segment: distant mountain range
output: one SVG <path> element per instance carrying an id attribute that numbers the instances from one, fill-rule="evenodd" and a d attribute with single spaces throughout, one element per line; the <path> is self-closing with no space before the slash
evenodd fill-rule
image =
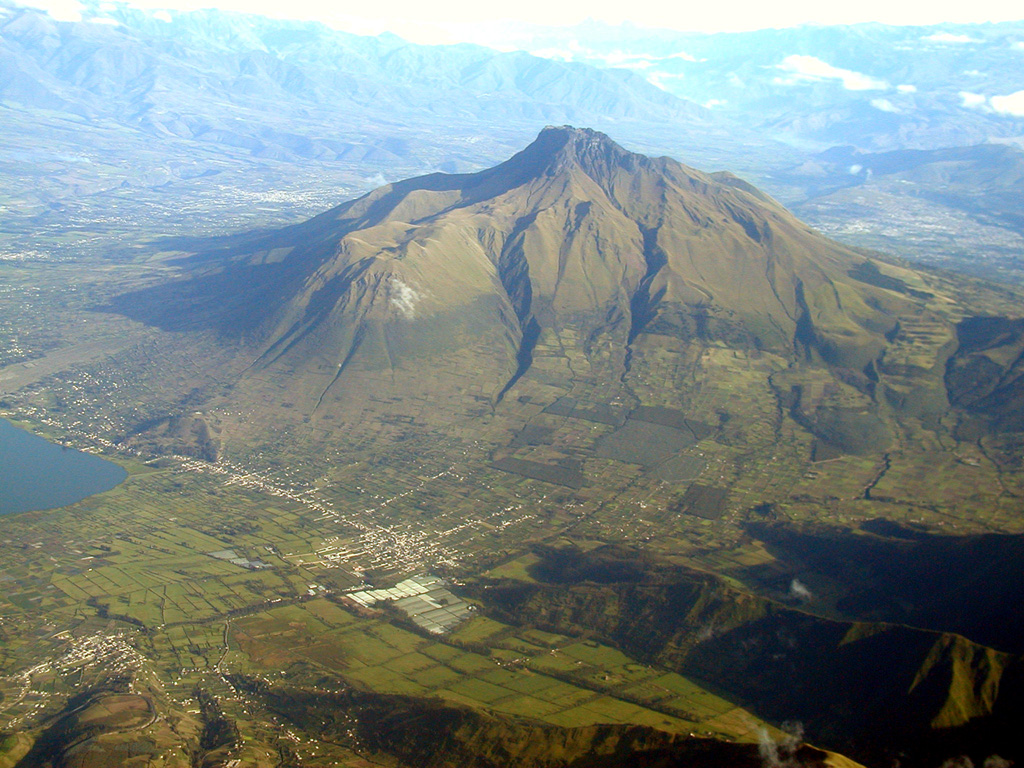
<path id="1" fill-rule="evenodd" d="M 928 149 L 1024 137 L 1024 85 L 1019 76 L 1024 55 L 1024 22 L 973 25 L 893 26 L 878 24 L 789 28 L 730 34 L 699 34 L 588 22 L 577 27 L 506 29 L 494 41 L 553 58 L 634 71 L 673 94 L 704 105 L 718 113 L 740 118 L 776 138 L 821 149 L 834 144 L 852 144 L 864 150 Z"/>
<path id="2" fill-rule="evenodd" d="M 438 47 L 414 45 L 393 36 L 359 37 L 313 23 L 288 22 L 214 11 L 153 14 L 127 8 L 89 13 L 82 22 L 58 22 L 41 11 L 5 7 L 0 18 L 0 99 L 7 105 L 79 115 L 92 121 L 113 120 L 158 137 L 171 136 L 224 145 L 258 157 L 297 160 L 415 161 L 454 169 L 461 162 L 479 163 L 478 152 L 452 149 L 484 126 L 563 121 L 636 121 L 710 125 L 716 121 L 706 110 L 673 96 L 629 72 L 554 61 L 519 52 L 505 53 L 474 45 Z M 443 121 L 444 135 L 433 136 L 430 128 Z"/>
<path id="3" fill-rule="evenodd" d="M 802 188 L 806 197 L 793 203 L 794 212 L 834 238 L 938 266 L 977 273 L 1018 283 L 1023 276 L 1020 257 L 1024 247 L 1024 150 L 1011 144 L 989 144 L 929 150 L 897 150 L 881 153 L 862 152 L 850 146 L 833 147 L 773 176 L 784 186 Z"/>
<path id="4" fill-rule="evenodd" d="M 144 12 L 116 4 L 87 2 L 81 21 L 59 21 L 42 11 L 0 2 L 0 166 L 5 188 L 0 224 L 15 252 L 46 247 L 73 257 L 64 234 L 70 229 L 98 235 L 80 238 L 103 253 L 145 241 L 151 232 L 207 233 L 296 220 L 391 180 L 435 171 L 462 172 L 483 168 L 508 156 L 548 123 L 574 122 L 614 131 L 637 149 L 692 158 L 712 167 L 725 167 L 736 152 L 797 161 L 798 156 L 632 74 L 471 45 L 429 46 L 411 44 L 392 35 L 369 37 L 347 34 L 316 23 L 293 22 L 216 11 Z M 123 223 L 131 222 L 136 234 L 124 238 Z"/>

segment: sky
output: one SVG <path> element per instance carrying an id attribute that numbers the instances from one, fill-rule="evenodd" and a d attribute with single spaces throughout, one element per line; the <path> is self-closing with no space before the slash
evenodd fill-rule
<path id="1" fill-rule="evenodd" d="M 282 18 L 319 20 L 345 30 L 365 34 L 391 31 L 415 42 L 435 43 L 495 37 L 507 23 L 567 26 L 590 18 L 613 24 L 628 22 L 642 26 L 706 32 L 737 31 L 808 24 L 846 24 L 873 21 L 894 24 L 964 23 L 1024 19 L 1021 3 L 1004 0 L 910 0 L 862 0 L 838 3 L 819 0 L 731 0 L 727 2 L 674 2 L 670 0 L 589 0 L 513 0 L 503 3 L 474 0 L 387 0 L 355 3 L 350 0 L 290 0 L 286 4 L 276 0 L 130 0 L 129 5 L 150 8 L 190 9 L 214 7 Z M 52 8 L 54 15 L 74 16 L 79 0 L 22 0 L 24 4 Z"/>

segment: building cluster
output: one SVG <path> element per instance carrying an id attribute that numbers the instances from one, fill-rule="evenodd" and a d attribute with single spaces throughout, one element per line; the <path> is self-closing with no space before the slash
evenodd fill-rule
<path id="1" fill-rule="evenodd" d="M 371 607 L 379 602 L 393 602 L 396 607 L 406 613 L 415 624 L 433 634 L 445 634 L 470 616 L 474 608 L 451 592 L 444 580 L 430 575 L 417 575 L 386 589 L 366 590 L 348 593 L 347 597 L 362 607 Z"/>

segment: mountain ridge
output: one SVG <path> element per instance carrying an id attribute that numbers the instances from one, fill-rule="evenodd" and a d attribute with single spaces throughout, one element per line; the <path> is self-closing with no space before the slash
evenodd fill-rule
<path id="1" fill-rule="evenodd" d="M 371 110 L 386 131 L 381 105 L 403 105 L 406 123 L 423 110 L 439 110 L 478 117 L 486 110 L 502 112 L 510 119 L 607 115 L 620 118 L 712 119 L 705 109 L 672 96 L 633 75 L 542 59 L 523 52 L 502 53 L 469 44 L 447 47 L 418 46 L 395 38 L 363 38 L 309 22 L 275 22 L 255 16 L 226 13 L 175 13 L 164 21 L 155 21 L 146 13 L 125 8 L 111 16 L 96 8 L 81 22 L 59 22 L 41 11 L 13 6 L 0 19 L 0 49 L 7 76 L 0 86 L 0 100 L 21 105 L 63 110 L 89 117 L 120 120 L 150 134 L 169 134 L 204 141 L 223 142 L 258 155 L 267 152 L 310 159 L 332 157 L 344 150 L 329 136 L 309 137 L 284 127 L 252 125 L 246 113 L 273 108 L 293 116 L 299 125 L 309 124 L 313 111 Z M 244 113 L 228 114 L 216 108 L 225 102 Z M 330 57 L 333 67 L 324 67 L 322 57 Z"/>
<path id="2" fill-rule="evenodd" d="M 476 239 L 468 247 L 474 252 L 460 262 L 461 291 L 445 295 L 444 306 L 465 305 L 467 296 L 495 294 L 504 311 L 514 310 L 521 327 L 564 304 L 565 312 L 590 312 L 612 301 L 634 337 L 644 323 L 655 321 L 656 308 L 666 297 L 700 305 L 728 287 L 712 290 L 665 268 L 668 262 L 658 238 L 668 216 L 673 239 L 716 237 L 715 246 L 735 259 L 760 254 L 769 260 L 764 269 L 771 273 L 777 259 L 794 256 L 776 242 L 812 238 L 814 245 L 798 245 L 794 252 L 808 270 L 816 263 L 809 251 L 819 248 L 818 259 L 854 258 L 852 251 L 830 244 L 794 220 L 777 204 L 732 177 L 706 175 L 665 158 L 652 159 L 631 153 L 595 131 L 549 127 L 525 150 L 493 169 L 463 176 L 436 174 L 386 186 L 283 233 L 299 242 L 288 246 L 280 234 L 248 247 L 261 253 L 292 247 L 280 262 L 283 270 L 315 269 L 315 277 L 305 276 L 303 308 L 325 306 L 327 283 L 351 285 L 382 269 L 373 286 L 388 292 L 392 318 L 411 319 L 438 303 L 429 297 L 443 289 L 434 285 L 422 296 L 417 287 L 429 278 L 414 264 L 430 257 L 429 241 L 435 238 Z M 749 291 L 764 313 L 791 324 L 802 310 L 795 281 L 785 291 Z M 590 232 L 581 252 L 571 255 L 562 242 L 557 264 L 523 255 L 527 239 L 539 237 L 543 248 L 554 248 L 552 226 L 572 241 L 582 228 Z M 609 257 L 602 252 L 602 236 L 614 244 L 617 262 L 594 269 Z M 560 288 L 567 271 L 575 269 L 576 291 L 567 296 Z M 728 275 L 704 256 L 703 269 L 716 271 L 719 284 Z M 782 311 L 767 308 L 757 294 L 774 296 Z M 299 330 L 281 328 L 272 348 Z M 383 237 L 383 247 L 362 247 L 375 237 Z M 472 231 L 476 220 L 491 216 L 478 231 Z M 279 298 L 261 304 L 266 307 L 287 301 Z M 529 289 L 519 283 L 531 274 Z M 543 219 L 555 217 L 546 230 Z"/>
<path id="3" fill-rule="evenodd" d="M 461 397 L 470 367 L 475 396 L 495 407 L 529 373 L 568 393 L 581 375 L 608 382 L 608 397 L 649 404 L 633 390 L 646 374 L 644 356 L 670 340 L 684 349 L 731 348 L 777 360 L 770 382 L 780 406 L 821 442 L 853 453 L 885 452 L 902 411 L 935 422 L 948 408 L 946 360 L 956 349 L 958 315 L 946 311 L 951 299 L 937 295 L 921 273 L 882 262 L 822 237 L 754 187 L 728 174 L 706 174 L 667 158 L 649 158 L 626 151 L 600 132 L 563 126 L 545 128 L 533 143 L 504 163 L 476 174 L 433 174 L 390 184 L 285 230 L 220 242 L 220 248 L 185 259 L 186 275 L 168 286 L 121 297 L 113 307 L 137 319 L 171 330 L 213 330 L 249 350 L 248 387 L 289 388 L 294 415 L 343 417 L 368 382 L 401 396 L 422 386 L 421 368 L 428 365 L 435 394 L 451 398 L 456 410 L 476 410 L 478 401 Z M 906 345 L 899 328 L 912 318 L 927 318 L 936 335 L 913 366 L 896 364 L 892 352 Z M 831 383 L 823 391 L 807 377 L 820 370 Z"/>
<path id="4" fill-rule="evenodd" d="M 483 579 L 472 591 L 498 620 L 556 633 L 591 636 L 633 656 L 717 685 L 757 713 L 777 721 L 792 717 L 804 723 L 812 743 L 823 743 L 869 765 L 886 765 L 898 757 L 904 765 L 931 766 L 956 749 L 982 760 L 995 752 L 1011 760 L 1019 757 L 1015 740 L 1008 737 L 1020 715 L 1013 714 L 1022 694 L 1022 657 L 998 652 L 957 635 L 880 622 L 839 621 L 820 617 L 791 595 L 781 603 L 737 591 L 720 576 L 673 565 L 644 550 L 611 545 L 588 550 L 562 544 L 562 548 L 536 547 L 537 562 L 529 571 L 530 581 Z"/>

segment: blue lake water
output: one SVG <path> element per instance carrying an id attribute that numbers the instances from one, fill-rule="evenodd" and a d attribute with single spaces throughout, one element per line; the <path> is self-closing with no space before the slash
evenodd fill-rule
<path id="1" fill-rule="evenodd" d="M 0 515 L 66 506 L 94 494 L 109 490 L 122 482 L 128 475 L 123 468 L 98 456 L 63 447 L 20 429 L 0 418 Z"/>

